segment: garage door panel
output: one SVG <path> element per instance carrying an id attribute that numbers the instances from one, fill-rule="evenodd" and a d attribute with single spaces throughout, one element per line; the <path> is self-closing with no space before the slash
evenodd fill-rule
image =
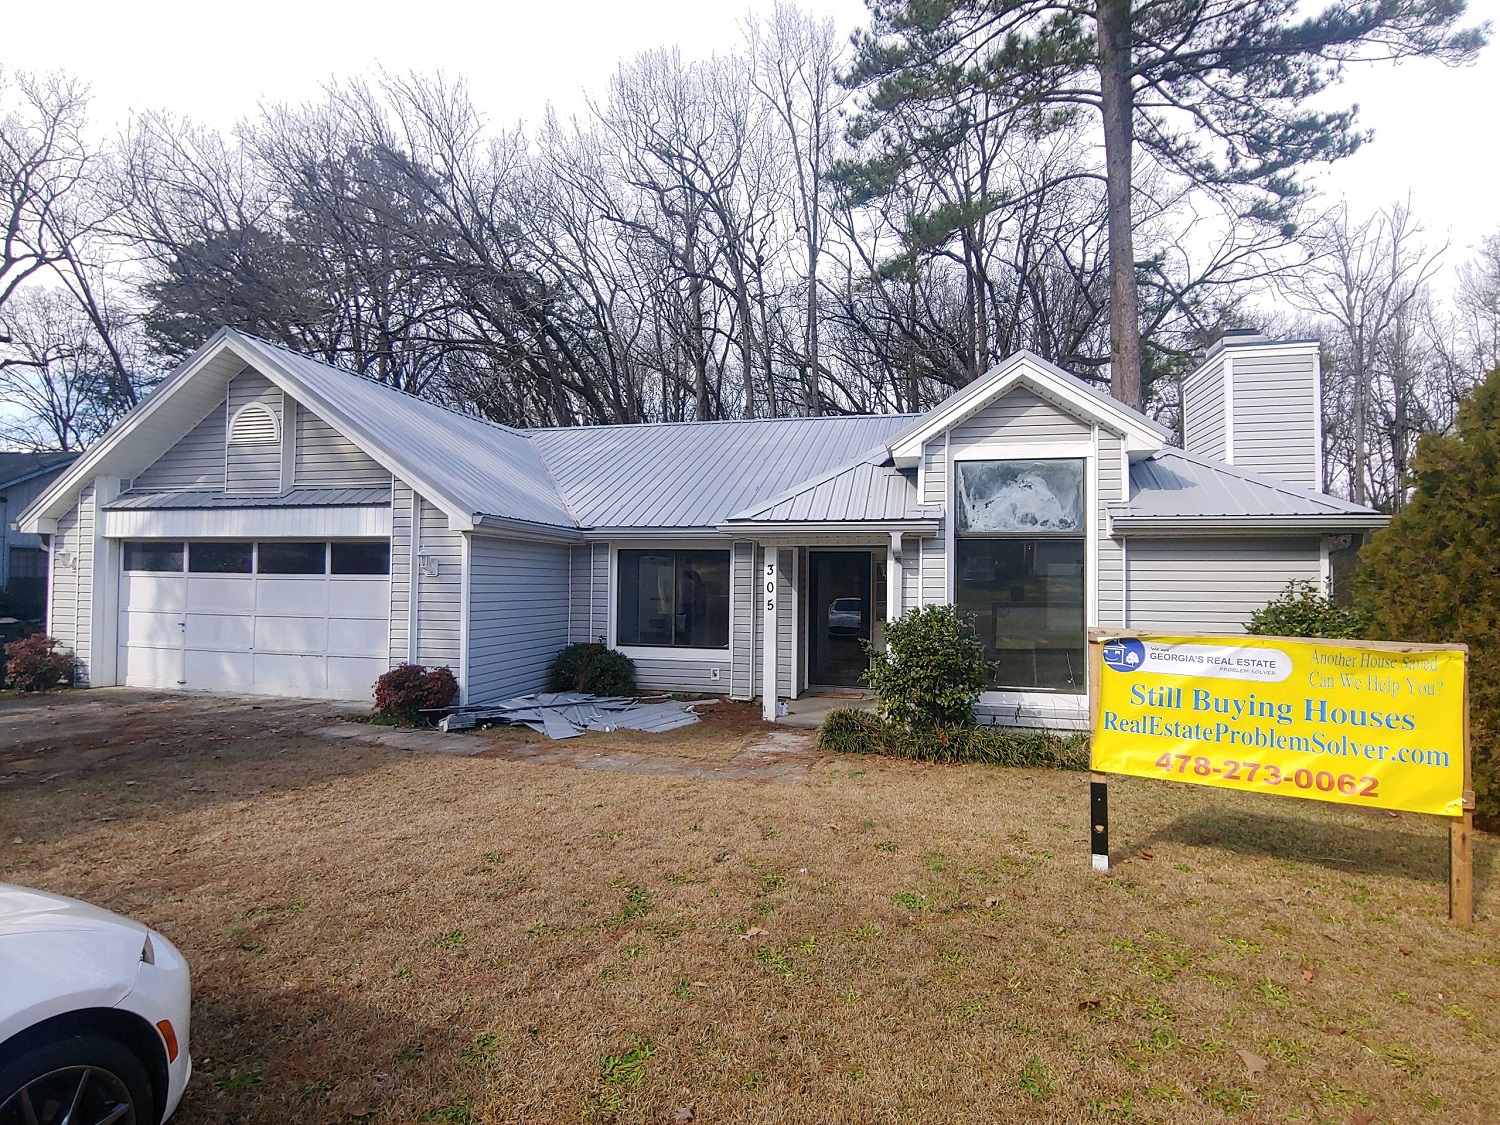
<path id="1" fill-rule="evenodd" d="M 230 614 L 188 613 L 187 618 L 186 641 L 188 648 L 195 650 L 213 650 L 250 651 L 254 638 L 254 619 L 250 616 Z"/>
<path id="2" fill-rule="evenodd" d="M 378 658 L 329 656 L 327 660 L 327 687 L 332 691 L 338 691 L 343 698 L 372 698 L 375 681 L 388 669 L 388 661 Z"/>
<path id="3" fill-rule="evenodd" d="M 254 657 L 250 652 L 206 651 L 189 650 L 185 655 L 186 679 L 188 687 L 219 690 L 251 690 L 255 687 L 254 672 Z"/>
<path id="4" fill-rule="evenodd" d="M 358 577 L 336 576 L 330 580 L 330 615 L 342 618 L 361 618 L 387 620 L 389 612 L 389 581 L 384 577 Z"/>
<path id="5" fill-rule="evenodd" d="M 322 656 L 277 654 L 255 652 L 254 657 L 254 680 L 257 690 L 279 692 L 291 695 L 322 695 L 326 690 L 326 658 Z"/>
<path id="6" fill-rule="evenodd" d="M 154 612 L 135 610 L 121 615 L 120 635 L 123 643 L 133 646 L 180 649 L 182 642 L 182 615 L 178 613 Z"/>
<path id="7" fill-rule="evenodd" d="M 183 578 L 179 575 L 163 575 L 144 573 L 126 573 L 122 579 L 121 609 L 151 611 L 166 613 L 181 613 L 185 608 L 185 592 Z"/>
<path id="8" fill-rule="evenodd" d="M 274 578 L 260 577 L 257 582 L 255 613 L 262 614 L 297 616 L 325 616 L 328 608 L 328 584 L 325 578 Z"/>
<path id="9" fill-rule="evenodd" d="M 354 656 L 368 656 L 373 653 L 382 653 L 388 645 L 388 623 L 384 620 L 363 619 L 359 620 L 339 619 L 328 620 L 327 651 L 331 654 Z"/>
<path id="10" fill-rule="evenodd" d="M 179 678 L 182 667 L 182 654 L 180 650 L 161 649 L 145 647 L 126 647 L 120 648 L 121 662 L 121 677 L 126 686 L 143 687 L 180 687 Z"/>
<path id="11" fill-rule="evenodd" d="M 247 576 L 190 576 L 188 580 L 188 611 L 193 612 L 251 614 L 255 607 L 255 578 Z"/>
<path id="12" fill-rule="evenodd" d="M 254 620 L 254 649 L 260 651 L 301 655 L 317 655 L 327 650 L 328 624 L 324 618 L 257 616 Z"/>

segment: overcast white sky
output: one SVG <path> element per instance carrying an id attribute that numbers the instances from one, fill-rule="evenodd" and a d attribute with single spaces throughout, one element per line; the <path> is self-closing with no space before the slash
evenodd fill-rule
<path id="1" fill-rule="evenodd" d="M 772 0 L 501 0 L 487 5 L 379 0 L 352 2 L 264 0 L 248 5 L 152 0 L 64 3 L 11 0 L 6 6 L 0 64 L 31 69 L 67 69 L 92 84 L 95 118 L 105 124 L 121 121 L 133 110 L 166 108 L 225 128 L 263 102 L 309 100 L 330 78 L 360 75 L 379 65 L 395 71 L 439 69 L 468 79 L 477 102 L 497 124 L 537 119 L 549 102 L 565 113 L 582 109 L 585 93 L 600 91 L 618 61 L 644 49 L 675 43 L 690 58 L 734 49 L 746 11 L 768 11 Z M 1359 213 L 1410 196 L 1434 243 L 1451 240 L 1450 265 L 1481 237 L 1500 229 L 1500 149 L 1493 142 L 1500 105 L 1500 48 L 1497 43 L 1471 68 L 1455 71 L 1428 62 L 1360 69 L 1336 97 L 1361 104 L 1361 121 L 1376 130 L 1376 139 L 1357 155 L 1317 176 L 1328 197 L 1346 196 Z M 844 33 L 865 21 L 863 0 L 801 0 L 804 9 L 834 18 Z M 1500 0 L 1470 0 L 1470 18 L 1500 24 Z"/>

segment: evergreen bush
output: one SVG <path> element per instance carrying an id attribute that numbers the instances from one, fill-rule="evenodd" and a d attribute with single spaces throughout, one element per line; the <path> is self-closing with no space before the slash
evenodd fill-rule
<path id="1" fill-rule="evenodd" d="M 1372 638 L 1433 643 L 1463 643 L 1469 646 L 1470 713 L 1476 819 L 1484 827 L 1500 828 L 1500 759 L 1494 743 L 1500 736 L 1500 372 L 1498 368 L 1465 400 L 1451 433 L 1422 436 L 1412 461 L 1415 490 L 1404 507 L 1362 552 L 1353 583 L 1354 603 L 1369 616 Z"/>
<path id="2" fill-rule="evenodd" d="M 878 696 L 878 713 L 888 721 L 915 730 L 964 728 L 974 725 L 973 708 L 985 686 L 986 661 L 982 642 L 960 619 L 953 605 L 930 605 L 909 611 L 885 626 L 885 648 L 866 643 L 871 665 L 864 677 Z"/>
<path id="3" fill-rule="evenodd" d="M 565 647 L 558 655 L 551 671 L 550 686 L 553 691 L 574 691 L 603 696 L 632 696 L 636 690 L 636 677 L 634 664 L 627 656 L 600 643 L 576 643 Z"/>
<path id="4" fill-rule="evenodd" d="M 71 685 L 74 676 L 75 662 L 72 654 L 61 649 L 59 641 L 45 633 L 38 633 L 8 643 L 4 646 L 5 662 L 5 682 L 7 686 L 25 692 L 46 692 Z"/>
<path id="5" fill-rule="evenodd" d="M 375 685 L 375 709 L 377 713 L 404 723 L 415 725 L 422 718 L 421 711 L 440 709 L 450 706 L 458 694 L 458 683 L 448 667 L 427 668 L 419 664 L 403 663 L 380 676 Z"/>
<path id="6" fill-rule="evenodd" d="M 1335 605 L 1321 584 L 1308 580 L 1293 579 L 1280 594 L 1254 613 L 1246 628 L 1249 634 L 1301 638 L 1342 639 L 1358 639 L 1366 635 L 1370 624 L 1365 613 L 1357 607 Z"/>
<path id="7" fill-rule="evenodd" d="M 825 719 L 817 735 L 820 748 L 836 753 L 863 753 L 940 763 L 978 763 L 1002 766 L 1083 770 L 1089 769 L 1089 739 L 1085 733 L 1063 734 L 1049 731 L 991 726 L 972 726 L 964 728 L 908 728 L 889 721 L 874 713 L 855 710 L 834 710 Z"/>

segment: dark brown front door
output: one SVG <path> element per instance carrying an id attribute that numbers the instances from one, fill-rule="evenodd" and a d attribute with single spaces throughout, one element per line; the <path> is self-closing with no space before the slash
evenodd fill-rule
<path id="1" fill-rule="evenodd" d="M 872 603 L 872 555 L 870 551 L 809 551 L 808 680 L 810 685 L 861 686 L 861 676 L 868 666 L 868 658 L 863 643 L 871 638 L 875 607 Z"/>

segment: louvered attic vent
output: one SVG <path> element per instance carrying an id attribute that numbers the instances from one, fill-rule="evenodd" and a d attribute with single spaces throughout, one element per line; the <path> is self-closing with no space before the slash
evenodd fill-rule
<path id="1" fill-rule="evenodd" d="M 253 402 L 241 408 L 232 419 L 229 431 L 229 441 L 234 444 L 274 444 L 278 442 L 278 425 L 274 413 L 263 403 Z"/>

